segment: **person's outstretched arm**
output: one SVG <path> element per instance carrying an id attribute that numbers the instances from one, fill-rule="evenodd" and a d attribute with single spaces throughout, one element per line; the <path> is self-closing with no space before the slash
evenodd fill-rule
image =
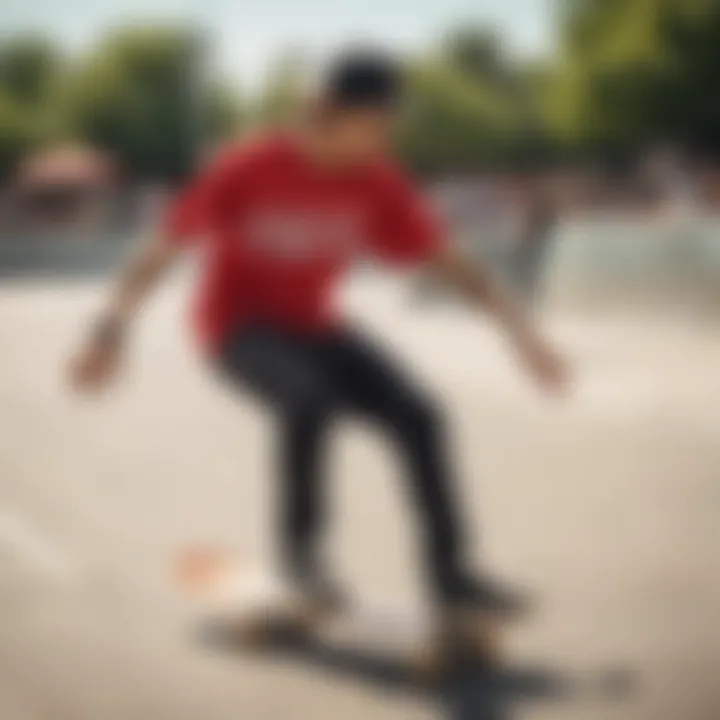
<path id="1" fill-rule="evenodd" d="M 448 245 L 442 245 L 430 259 L 431 269 L 474 306 L 481 307 L 497 320 L 510 339 L 524 364 L 543 385 L 551 389 L 559 389 L 567 378 L 566 364 L 561 357 L 540 334 L 530 320 L 523 307 L 514 297 L 512 293 L 483 266 L 472 262 Z"/>
<path id="2" fill-rule="evenodd" d="M 380 256 L 392 262 L 420 264 L 425 265 L 472 304 L 483 309 L 495 318 L 510 338 L 521 359 L 530 371 L 546 388 L 557 389 L 563 385 L 567 375 L 563 359 L 540 334 L 510 290 L 488 270 L 453 248 L 427 201 L 401 173 L 391 171 L 382 176 L 381 194 L 378 203 L 374 238 L 376 250 Z"/>
<path id="3" fill-rule="evenodd" d="M 224 229 L 225 208 L 238 200 L 234 184 L 238 154 L 226 153 L 216 158 L 186 184 L 184 188 L 173 197 L 161 216 L 156 230 L 139 243 L 117 278 L 105 307 L 94 322 L 70 365 L 70 381 L 77 390 L 92 391 L 101 389 L 116 377 L 123 354 L 129 327 L 138 309 L 184 249 L 192 246 L 194 242 Z"/>
<path id="4" fill-rule="evenodd" d="M 70 381 L 75 389 L 85 391 L 96 391 L 108 384 L 116 375 L 120 366 L 128 328 L 138 308 L 165 274 L 179 253 L 178 245 L 167 240 L 161 233 L 142 241 L 124 266 L 113 286 L 108 300 L 81 343 L 80 347 L 70 362 Z"/>

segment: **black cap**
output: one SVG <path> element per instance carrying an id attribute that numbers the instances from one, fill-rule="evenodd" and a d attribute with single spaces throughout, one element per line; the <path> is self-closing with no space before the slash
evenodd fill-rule
<path id="1" fill-rule="evenodd" d="M 338 107 L 391 109 L 397 105 L 401 97 L 403 89 L 403 70 L 399 62 L 387 54 L 374 50 L 359 49 L 344 52 L 332 61 L 324 81 L 322 93 L 325 100 Z"/>

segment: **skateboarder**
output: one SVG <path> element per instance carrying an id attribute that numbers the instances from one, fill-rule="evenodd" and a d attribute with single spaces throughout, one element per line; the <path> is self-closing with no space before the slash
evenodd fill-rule
<path id="1" fill-rule="evenodd" d="M 529 372 L 547 389 L 559 389 L 565 377 L 563 361 L 539 336 L 516 304 L 487 273 L 464 261 L 445 241 L 424 199 L 388 156 L 386 146 L 402 93 L 402 68 L 381 53 L 353 50 L 340 55 L 324 76 L 297 128 L 269 131 L 222 153 L 175 197 L 153 238 L 143 245 L 121 274 L 108 301 L 71 364 L 71 380 L 78 390 L 99 390 L 117 374 L 128 339 L 129 324 L 141 303 L 184 248 L 194 242 L 202 244 L 204 272 L 196 304 L 195 325 L 210 362 L 232 385 L 257 397 L 276 412 L 278 476 L 281 486 L 278 528 L 282 569 L 295 586 L 319 602 L 335 604 L 343 597 L 323 563 L 319 546 L 326 519 L 324 464 L 329 423 L 339 412 L 363 413 L 392 436 L 406 465 L 414 508 L 422 532 L 425 567 L 431 594 L 441 606 L 511 611 L 519 608 L 520 595 L 470 568 L 440 410 L 418 383 L 360 330 L 335 314 L 330 294 L 353 258 L 361 253 L 398 266 L 424 264 L 453 285 L 468 301 L 495 317 Z"/>

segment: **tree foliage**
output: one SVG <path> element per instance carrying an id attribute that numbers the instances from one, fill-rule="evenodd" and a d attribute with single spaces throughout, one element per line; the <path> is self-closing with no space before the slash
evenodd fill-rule
<path id="1" fill-rule="evenodd" d="M 544 57 L 521 60 L 511 54 L 497 30 L 467 24 L 441 37 L 437 45 L 411 58 L 409 104 L 397 141 L 403 156 L 418 169 L 430 171 L 475 169 L 500 164 L 521 164 L 573 157 L 631 158 L 653 146 L 666 143 L 720 157 L 720 97 L 714 85 L 720 73 L 720 2 L 716 0 L 560 0 L 556 48 Z M 21 156 L 55 140 L 80 140 L 110 150 L 131 176 L 169 180 L 184 173 L 203 143 L 213 144 L 248 122 L 277 122 L 294 115 L 302 95 L 306 62 L 296 47 L 278 56 L 254 102 L 241 104 L 237 91 L 223 83 L 212 69 L 209 43 L 187 27 L 154 26 L 121 28 L 99 39 L 86 55 L 67 58 L 48 38 L 29 36 L 0 41 L 0 176 L 6 175 Z"/>
<path id="2" fill-rule="evenodd" d="M 46 39 L 36 36 L 21 36 L 0 42 L 0 178 L 5 177 L 17 161 L 53 134 L 55 130 L 52 102 L 61 72 L 62 63 L 56 47 Z"/>
<path id="3" fill-rule="evenodd" d="M 21 156 L 49 142 L 72 139 L 105 149 L 116 157 L 129 175 L 149 179 L 174 179 L 186 172 L 204 143 L 217 140 L 236 129 L 241 113 L 239 98 L 207 70 L 207 50 L 201 37 L 187 28 L 157 26 L 121 28 L 101 38 L 88 54 L 71 62 L 59 62 L 59 55 L 48 43 L 37 38 L 22 38 L 0 47 L 0 168 L 7 174 Z"/>
<path id="4" fill-rule="evenodd" d="M 556 65 L 554 82 L 545 104 L 555 130 L 566 142 L 582 148 L 632 154 L 654 144 L 668 143 L 717 155 L 720 150 L 720 104 L 714 85 L 720 71 L 720 4 L 712 0 L 577 0 L 565 3 L 561 19 L 561 42 Z"/>
<path id="5" fill-rule="evenodd" d="M 175 178 L 182 175 L 191 165 L 196 154 L 208 136 L 223 134 L 234 121 L 236 106 L 217 83 L 212 83 L 204 76 L 205 60 L 202 39 L 188 30 L 169 28 L 132 28 L 118 31 L 106 38 L 69 79 L 66 97 L 66 109 L 70 126 L 77 135 L 116 154 L 132 172 L 143 177 Z"/>

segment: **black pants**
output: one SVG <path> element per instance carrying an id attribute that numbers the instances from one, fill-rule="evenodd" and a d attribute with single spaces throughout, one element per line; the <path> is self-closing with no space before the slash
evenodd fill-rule
<path id="1" fill-rule="evenodd" d="M 444 439 L 442 419 L 434 403 L 368 339 L 351 330 L 341 330 L 319 336 L 300 335 L 261 326 L 252 326 L 234 332 L 224 344 L 219 359 L 223 374 L 242 387 L 251 389 L 278 412 L 280 450 L 280 537 L 282 558 L 287 570 L 293 573 L 313 572 L 317 560 L 318 544 L 327 516 L 323 471 L 328 425 L 339 412 L 361 413 L 383 427 L 394 439 L 406 465 L 411 495 L 424 536 L 428 579 L 437 588 L 452 580 L 461 569 L 461 533 Z"/>

